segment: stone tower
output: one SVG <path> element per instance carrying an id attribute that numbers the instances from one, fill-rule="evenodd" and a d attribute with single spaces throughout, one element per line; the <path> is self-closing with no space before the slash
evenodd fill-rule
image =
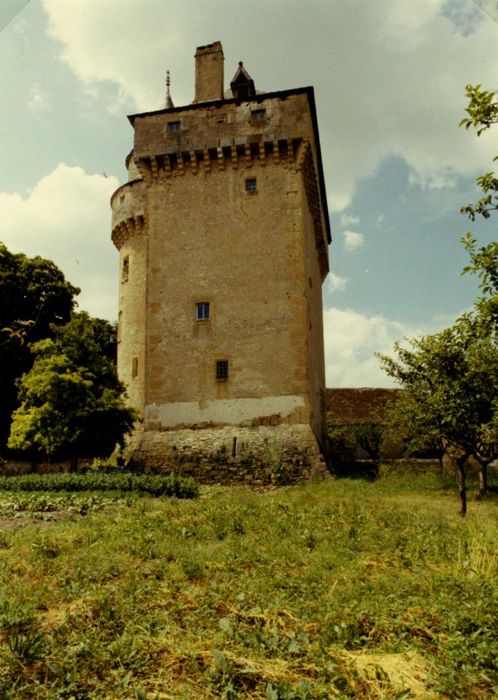
<path id="1" fill-rule="evenodd" d="M 131 444 L 135 455 L 206 479 L 264 481 L 277 463 L 287 465 L 294 479 L 304 475 L 325 447 L 325 396 L 321 286 L 328 272 L 329 224 L 313 89 L 309 87 L 265 93 L 256 90 L 252 78 L 240 62 L 228 90 L 224 92 L 224 57 L 220 41 L 198 48 L 195 55 L 195 100 L 189 105 L 174 108 L 168 89 L 165 109 L 129 116 L 134 132 L 134 147 L 127 159 L 129 180 L 112 195 L 112 238 L 120 254 L 120 281 L 118 371 L 141 418 Z"/>

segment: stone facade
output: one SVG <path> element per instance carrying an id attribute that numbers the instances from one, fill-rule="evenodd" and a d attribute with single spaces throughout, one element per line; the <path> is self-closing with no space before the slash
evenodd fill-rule
<path id="1" fill-rule="evenodd" d="M 169 461 L 188 435 L 189 450 L 201 453 L 232 452 L 235 438 L 240 450 L 231 457 L 241 461 L 240 449 L 263 456 L 270 443 L 294 444 L 316 460 L 326 443 L 324 367 L 321 286 L 328 272 L 329 225 L 312 87 L 260 94 L 241 63 L 231 86 L 237 97 L 223 93 L 223 53 L 219 41 L 196 51 L 196 94 L 193 104 L 129 116 L 135 133 L 134 146 L 127 163 L 130 180 L 112 195 L 112 238 L 119 251 L 121 269 L 119 326 L 118 371 L 141 418 L 131 445 L 137 456 Z"/>

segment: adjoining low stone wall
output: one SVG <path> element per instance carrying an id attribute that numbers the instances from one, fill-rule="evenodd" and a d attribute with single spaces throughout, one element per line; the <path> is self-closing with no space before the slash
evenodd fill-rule
<path id="1" fill-rule="evenodd" d="M 184 476 L 191 476 L 201 483 L 246 483 L 256 485 L 294 483 L 312 478 L 325 477 L 328 473 L 313 432 L 308 425 L 292 425 L 265 426 L 251 427 L 229 426 L 215 428 L 187 429 L 164 431 L 148 431 L 143 434 L 140 442 L 133 447 L 131 462 L 146 470 L 175 473 Z"/>

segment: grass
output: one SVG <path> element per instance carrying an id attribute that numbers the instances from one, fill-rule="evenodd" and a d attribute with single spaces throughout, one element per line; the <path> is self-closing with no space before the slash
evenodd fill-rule
<path id="1" fill-rule="evenodd" d="M 337 480 L 257 493 L 243 487 L 203 487 L 197 501 L 114 493 L 0 493 L 0 665 L 0 699 L 75 700 L 253 698 L 274 700 L 344 698 L 466 698 L 492 698 L 497 690 L 498 502 L 495 497 L 470 504 L 467 520 L 460 519 L 455 493 L 444 488 L 435 476 L 392 475 L 373 483 Z"/>

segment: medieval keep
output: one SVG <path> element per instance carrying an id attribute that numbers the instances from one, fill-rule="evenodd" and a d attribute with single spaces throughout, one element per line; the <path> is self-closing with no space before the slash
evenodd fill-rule
<path id="1" fill-rule="evenodd" d="M 313 87 L 261 93 L 241 62 L 225 91 L 223 46 L 218 42 L 198 48 L 195 55 L 195 101 L 175 108 L 168 90 L 164 109 L 129 116 L 134 132 L 134 147 L 127 159 L 129 178 L 112 196 L 112 239 L 120 253 L 120 279 L 118 371 L 141 418 L 130 445 L 135 457 L 175 467 L 175 473 L 190 473 L 206 480 L 264 480 L 273 468 L 288 468 L 293 478 L 301 478 L 319 463 L 325 443 L 325 391 L 321 286 L 328 272 L 329 225 Z"/>

